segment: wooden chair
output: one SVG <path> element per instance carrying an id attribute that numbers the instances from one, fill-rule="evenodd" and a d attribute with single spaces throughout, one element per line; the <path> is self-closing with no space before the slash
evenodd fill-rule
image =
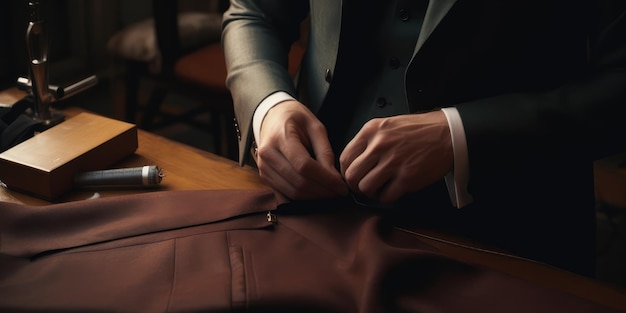
<path id="1" fill-rule="evenodd" d="M 208 40 L 203 42 L 199 40 L 186 40 L 183 23 L 178 0 L 153 0 L 154 31 L 160 58 L 156 64 L 142 60 L 126 59 L 125 96 L 126 121 L 135 122 L 139 111 L 144 111 L 138 127 L 148 130 L 152 130 L 179 122 L 186 123 L 210 131 L 213 135 L 216 151 L 220 154 L 232 159 L 237 159 L 237 140 L 233 122 L 234 114 L 231 96 L 225 85 L 226 69 L 224 56 L 219 37 L 206 36 Z M 174 93 L 200 101 L 202 105 L 183 112 L 169 113 L 162 111 L 162 105 L 167 95 Z M 294 76 L 304 51 L 304 45 L 294 45 L 290 58 L 290 71 Z M 141 83 L 147 80 L 151 81 L 153 87 L 145 105 L 139 105 Z M 217 11 L 211 14 L 218 14 L 220 23 L 222 14 L 227 8 L 229 1 L 219 0 Z M 209 111 L 210 121 L 197 120 L 198 115 Z M 221 23 L 218 33 L 221 34 Z"/>

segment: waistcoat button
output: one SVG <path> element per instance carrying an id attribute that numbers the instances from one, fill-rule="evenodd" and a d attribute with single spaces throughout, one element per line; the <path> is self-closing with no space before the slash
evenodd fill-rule
<path id="1" fill-rule="evenodd" d="M 390 104 L 387 100 L 387 99 L 383 97 L 378 97 L 376 101 L 376 105 L 380 108 L 384 108 L 386 106 Z"/>
<path id="2" fill-rule="evenodd" d="M 409 20 L 410 18 L 409 11 L 406 9 L 403 8 L 399 10 L 399 16 L 400 20 L 404 21 L 405 22 Z"/>

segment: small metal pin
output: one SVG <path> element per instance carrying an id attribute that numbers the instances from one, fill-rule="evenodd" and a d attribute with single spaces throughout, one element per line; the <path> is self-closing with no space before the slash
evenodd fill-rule
<path id="1" fill-rule="evenodd" d="M 268 211 L 267 214 L 267 221 L 273 224 L 276 223 L 277 223 L 277 218 L 275 214 L 271 213 L 271 211 Z"/>

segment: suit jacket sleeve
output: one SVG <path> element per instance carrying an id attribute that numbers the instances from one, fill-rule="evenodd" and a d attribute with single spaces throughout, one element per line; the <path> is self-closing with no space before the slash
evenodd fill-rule
<path id="1" fill-rule="evenodd" d="M 295 89 L 293 80 L 288 71 L 288 52 L 293 42 L 298 39 L 300 32 L 300 23 L 305 18 L 308 11 L 308 1 L 296 0 L 233 0 L 229 9 L 224 15 L 223 26 L 223 47 L 225 52 L 228 74 L 226 83 L 233 96 L 235 115 L 240 130 L 239 157 L 241 165 L 246 161 L 252 137 L 252 117 L 256 108 L 261 101 L 269 95 L 277 91 L 283 91 L 295 96 Z"/>
<path id="2" fill-rule="evenodd" d="M 564 173 L 573 170 L 572 164 L 581 164 L 626 149 L 626 6 L 622 2 L 599 1 L 601 5 L 597 11 L 590 11 L 588 43 L 587 67 L 581 75 L 548 89 L 529 92 L 510 93 L 463 103 L 456 105 L 462 118 L 466 133 L 471 173 L 470 192 L 476 194 L 485 186 L 491 184 L 509 168 L 516 167 L 520 162 L 536 167 L 541 166 L 548 171 L 560 166 Z"/>

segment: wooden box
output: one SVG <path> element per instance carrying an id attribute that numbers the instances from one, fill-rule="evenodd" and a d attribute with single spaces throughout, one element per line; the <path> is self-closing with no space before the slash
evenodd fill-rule
<path id="1" fill-rule="evenodd" d="M 33 195 L 51 201 L 68 191 L 72 189 L 74 177 L 78 172 L 103 169 L 127 156 L 134 153 L 138 146 L 136 125 L 88 113 L 80 113 L 0 154 L 0 181 L 6 184 L 8 188 Z"/>

